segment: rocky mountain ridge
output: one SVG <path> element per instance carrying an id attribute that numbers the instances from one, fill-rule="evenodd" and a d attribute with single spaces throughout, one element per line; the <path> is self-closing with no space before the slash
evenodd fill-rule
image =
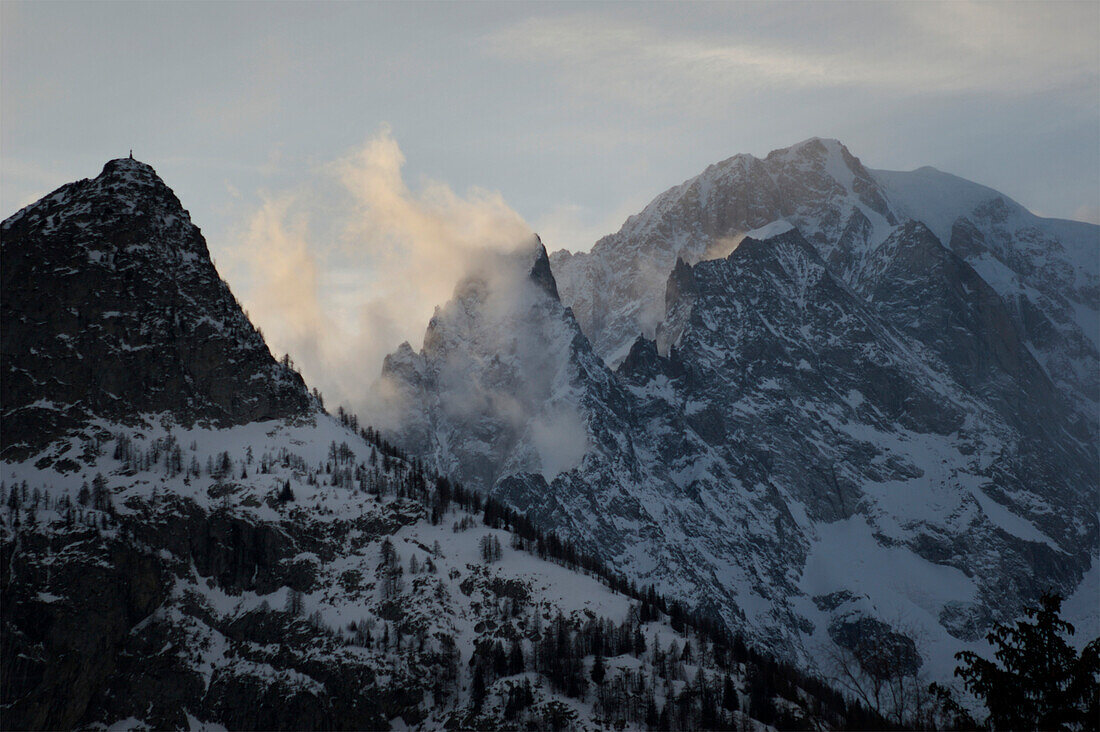
<path id="1" fill-rule="evenodd" d="M 977 185 L 925 170 L 893 175 L 870 171 L 836 141 L 814 139 L 760 159 L 737 155 L 664 194 L 586 254 L 549 256 L 556 289 L 503 315 L 477 297 L 461 297 L 439 310 L 429 329 L 430 341 L 449 343 L 447 350 L 401 351 L 401 363 L 415 363 L 419 381 L 388 367 L 381 382 L 410 418 L 397 423 L 394 438 L 444 472 L 490 493 L 666 593 L 693 601 L 779 651 L 804 660 L 847 638 L 846 627 L 908 627 L 932 676 L 949 677 L 955 651 L 972 646 L 992 621 L 1009 619 L 1050 583 L 1068 595 L 1097 570 L 1097 420 L 1093 387 L 1100 369 L 1087 324 L 1098 309 L 1097 270 L 1081 253 L 1100 250 L 1098 228 L 1038 219 L 1002 196 L 991 202 Z M 522 361 L 511 360 L 508 345 L 518 341 L 542 343 L 538 372 L 556 375 L 531 401 Z M 464 398 L 442 408 L 450 384 L 477 385 Z M 567 444 L 569 460 L 557 460 L 545 443 Z M 1094 612 L 1078 622 L 1100 627 Z M 1057 298 L 1049 278 L 1060 277 Z"/>
<path id="2" fill-rule="evenodd" d="M 554 252 L 550 259 L 565 304 L 570 306 L 599 354 L 615 366 L 640 332 L 651 339 L 662 316 L 665 280 L 678 257 L 690 263 L 726 255 L 742 236 L 779 220 L 797 226 L 841 280 L 851 285 L 862 278 L 862 260 L 907 219 L 924 223 L 948 250 L 963 258 L 1003 300 L 1017 329 L 1053 381 L 1096 429 L 1100 375 L 1096 366 L 1100 336 L 1100 268 L 1096 248 L 1096 226 L 1076 222 L 1039 218 L 999 192 L 928 167 L 909 172 L 869 170 L 837 140 L 813 138 L 760 159 L 742 154 L 711 166 L 698 176 L 662 194 L 615 233 L 598 241 L 589 253 Z"/>

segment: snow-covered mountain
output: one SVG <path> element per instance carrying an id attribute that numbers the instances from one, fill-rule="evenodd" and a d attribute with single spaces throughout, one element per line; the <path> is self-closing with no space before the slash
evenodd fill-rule
<path id="1" fill-rule="evenodd" d="M 837 270 L 851 270 L 853 254 L 883 240 L 897 219 L 868 170 L 837 141 L 814 139 L 784 150 L 775 151 L 762 160 L 749 155 L 738 155 L 712 166 L 698 176 L 661 194 L 639 214 L 629 217 L 618 233 L 600 239 L 588 253 L 555 252 L 550 261 L 565 303 L 570 306 L 598 353 L 614 366 L 621 360 L 639 334 L 653 338 L 657 324 L 664 318 L 665 283 L 678 257 L 690 263 L 729 255 L 742 235 L 782 220 L 798 227 Z"/>
<path id="2" fill-rule="evenodd" d="M 1094 425 L 1097 419 L 1100 378 L 1097 346 L 1100 341 L 1100 257 L 1096 225 L 1038 217 L 994 190 L 927 167 L 910 172 L 869 170 L 838 141 L 814 138 L 760 158 L 741 154 L 709 167 L 705 172 L 663 193 L 615 233 L 598 241 L 589 253 L 554 252 L 550 260 L 564 303 L 570 307 L 598 353 L 614 366 L 620 362 L 639 333 L 651 338 L 664 315 L 664 286 L 677 257 L 691 263 L 728 254 L 742 235 L 782 220 L 798 227 L 840 279 L 850 284 L 861 276 L 862 261 L 905 220 L 922 221 L 946 248 L 965 259 L 1004 301 L 1017 328 L 1052 380 Z"/>
<path id="3" fill-rule="evenodd" d="M 914 640 L 932 676 L 950 676 L 953 652 L 972 645 L 993 621 L 1009 619 L 1048 586 L 1070 595 L 1096 572 L 1098 483 L 1096 314 L 1100 308 L 1098 227 L 1040 219 L 994 191 L 927 169 L 902 174 L 868 170 L 837 141 L 813 139 L 761 159 L 736 155 L 662 195 L 587 253 L 550 256 L 554 287 L 548 287 L 541 244 L 520 254 L 519 280 L 544 283 L 504 311 L 483 278 L 457 287 L 455 299 L 437 312 L 419 355 L 405 347 L 388 361 L 380 385 L 404 413 L 394 438 L 444 472 L 489 492 L 659 590 L 689 601 L 793 658 L 809 659 L 861 632 L 903 632 Z M 1094 632 L 1099 624 L 1094 608 L 1077 621 Z"/>
<path id="4" fill-rule="evenodd" d="M 65 186 L 2 223 L 4 452 L 0 466 L 0 707 L 5 728 L 216 729 L 554 728 L 877 727 L 884 721 L 808 675 L 748 648 L 740 638 L 654 593 L 499 505 L 449 483 L 345 413 L 328 416 L 289 365 L 276 363 L 209 260 L 203 238 L 153 169 L 133 160 L 115 160 L 96 179 Z M 459 293 L 421 357 L 399 353 L 389 365 L 431 394 L 441 385 L 425 364 L 436 358 L 477 359 L 476 320 L 491 315 L 503 340 L 479 345 L 512 357 L 468 363 L 467 372 L 491 369 L 518 384 L 544 356 L 572 365 L 578 354 L 609 387 L 622 391 L 561 306 L 542 246 L 534 258 L 514 257 Z M 483 461 L 474 450 L 455 456 L 455 469 L 477 470 L 525 440 L 534 446 L 514 464 L 553 473 L 577 459 L 518 426 L 525 410 L 548 431 L 581 428 L 556 423 L 557 395 L 571 374 L 550 371 L 512 402 L 494 402 L 474 384 L 454 385 L 425 412 L 487 412 Z M 543 331 L 547 339 L 529 342 L 506 334 Z"/>

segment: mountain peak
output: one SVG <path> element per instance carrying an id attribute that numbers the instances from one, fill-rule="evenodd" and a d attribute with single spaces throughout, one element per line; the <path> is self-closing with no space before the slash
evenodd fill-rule
<path id="1" fill-rule="evenodd" d="M 108 161 L 95 181 L 99 186 L 118 187 L 125 189 L 167 189 L 166 185 L 151 165 L 131 158 L 119 158 Z"/>
<path id="2" fill-rule="evenodd" d="M 786 147 L 770 151 L 765 159 L 802 157 L 811 156 L 822 159 L 833 158 L 842 159 L 853 156 L 844 144 L 835 138 L 824 138 L 815 136 Z"/>
<path id="3" fill-rule="evenodd" d="M 131 157 L 111 159 L 104 166 L 103 173 L 134 171 L 156 175 L 154 168 L 149 164 Z"/>
<path id="4" fill-rule="evenodd" d="M 856 179 L 870 178 L 859 159 L 852 155 L 846 146 L 837 139 L 813 137 L 786 148 L 771 151 L 765 159 L 768 162 L 794 166 L 798 170 L 816 170 L 830 176 L 846 189 L 851 189 Z"/>
<path id="5" fill-rule="evenodd" d="M 94 418 L 130 423 L 143 414 L 171 414 L 179 424 L 210 423 L 224 425 L 309 415 L 313 408 L 300 375 L 276 361 L 212 264 L 205 241 L 172 191 L 146 163 L 127 158 L 109 161 L 98 177 L 67 184 L 1 223 L 0 286 L 5 294 L 0 313 L 4 327 L 0 343 L 4 429 L 2 454 L 31 454 Z"/>
<path id="6" fill-rule="evenodd" d="M 788 147 L 787 149 L 793 151 L 811 147 L 822 147 L 831 152 L 838 151 L 842 149 L 847 150 L 847 148 L 842 142 L 835 138 L 813 136 Z"/>
<path id="7" fill-rule="evenodd" d="M 131 157 L 118 157 L 103 166 L 103 170 L 95 179 L 94 184 L 106 193 L 123 197 L 141 192 L 144 195 L 165 193 L 172 198 L 174 205 L 183 208 L 179 201 L 149 163 L 144 163 Z"/>
<path id="8" fill-rule="evenodd" d="M 535 254 L 534 261 L 529 274 L 530 279 L 543 291 L 556 301 L 560 300 L 559 294 L 546 249 L 537 233 L 535 238 Z"/>

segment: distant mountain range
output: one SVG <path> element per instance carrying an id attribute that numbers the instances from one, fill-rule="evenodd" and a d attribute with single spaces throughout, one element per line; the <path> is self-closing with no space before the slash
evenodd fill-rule
<path id="1" fill-rule="evenodd" d="M 1048 587 L 1067 595 L 1082 631 L 1096 635 L 1100 487 L 1098 409 L 1100 393 L 1100 226 L 1037 217 L 998 192 L 927 167 L 907 173 L 869 170 L 840 142 L 815 138 L 760 158 L 740 154 L 669 190 L 586 253 L 546 252 L 539 241 L 467 278 L 430 321 L 420 353 L 405 345 L 387 359 L 377 389 L 400 414 L 390 437 L 440 471 L 503 501 L 631 576 L 692 604 L 789 658 L 808 663 L 830 647 L 851 645 L 867 634 L 907 637 L 931 676 L 949 677 L 955 651 L 974 646 L 994 621 L 1010 620 Z"/>

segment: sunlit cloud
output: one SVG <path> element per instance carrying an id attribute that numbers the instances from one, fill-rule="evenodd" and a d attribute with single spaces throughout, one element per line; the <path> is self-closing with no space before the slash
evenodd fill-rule
<path id="1" fill-rule="evenodd" d="M 404 155 L 387 127 L 360 147 L 316 170 L 312 178 L 296 189 L 265 198 L 244 222 L 230 256 L 245 306 L 277 355 L 288 351 L 308 379 L 334 400 L 362 408 L 368 388 L 380 373 L 383 358 L 405 340 L 418 347 L 434 308 L 448 300 L 458 279 L 486 252 L 506 252 L 531 241 L 531 229 L 498 193 L 476 188 L 461 196 L 441 181 L 428 181 L 413 191 L 403 178 Z"/>
<path id="2" fill-rule="evenodd" d="M 269 345 L 279 352 L 322 355 L 323 339 L 335 329 L 322 304 L 319 286 L 319 264 L 307 217 L 297 209 L 297 201 L 292 194 L 264 199 L 260 208 L 251 215 L 239 246 L 231 251 L 234 256 L 243 259 L 253 285 L 248 289 L 245 303 L 254 322 L 268 330 Z"/>

